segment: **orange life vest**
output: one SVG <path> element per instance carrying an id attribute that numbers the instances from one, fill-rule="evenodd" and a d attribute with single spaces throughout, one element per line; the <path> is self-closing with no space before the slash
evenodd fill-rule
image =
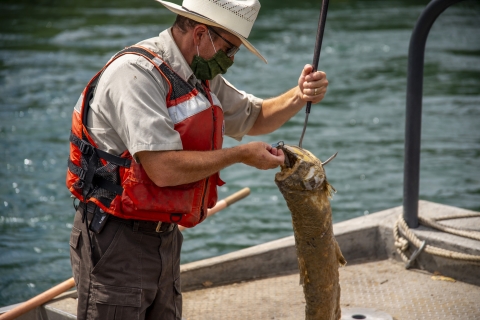
<path id="1" fill-rule="evenodd" d="M 180 135 L 184 150 L 206 151 L 222 148 L 224 125 L 223 111 L 216 96 L 210 92 L 208 82 L 203 83 L 204 95 L 174 72 L 158 55 L 143 47 L 131 46 L 117 53 L 100 72 L 95 75 L 85 88 L 73 112 L 70 142 L 70 153 L 66 181 L 67 186 L 73 195 L 84 203 L 93 202 L 102 210 L 120 218 L 152 221 L 173 222 L 186 227 L 191 227 L 206 219 L 207 208 L 213 207 L 217 200 L 217 185 L 223 185 L 218 173 L 196 182 L 170 187 L 158 187 L 148 176 L 140 163 L 135 162 L 127 149 L 119 156 L 113 155 L 98 149 L 96 144 L 89 134 L 86 126 L 90 100 L 103 70 L 118 57 L 127 54 L 134 54 L 142 56 L 152 63 L 169 84 L 169 91 L 166 98 L 166 104 L 175 129 Z"/>

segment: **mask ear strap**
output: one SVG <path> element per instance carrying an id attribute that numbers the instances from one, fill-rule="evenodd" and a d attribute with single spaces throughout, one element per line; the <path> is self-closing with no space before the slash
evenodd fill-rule
<path id="1" fill-rule="evenodd" d="M 207 31 L 210 39 L 215 52 L 216 54 L 217 51 L 215 47 L 209 31 L 207 28 Z"/>

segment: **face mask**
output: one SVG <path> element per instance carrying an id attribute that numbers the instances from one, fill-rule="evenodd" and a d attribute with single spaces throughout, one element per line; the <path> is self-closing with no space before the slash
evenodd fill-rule
<path id="1" fill-rule="evenodd" d="M 199 56 L 198 45 L 197 48 L 197 55 L 193 59 L 191 67 L 197 79 L 204 80 L 211 80 L 219 74 L 225 74 L 227 70 L 233 63 L 232 59 L 228 57 L 224 51 L 222 50 L 217 51 L 214 46 L 209 32 L 209 36 L 215 51 L 215 55 L 211 58 L 207 60 Z"/>

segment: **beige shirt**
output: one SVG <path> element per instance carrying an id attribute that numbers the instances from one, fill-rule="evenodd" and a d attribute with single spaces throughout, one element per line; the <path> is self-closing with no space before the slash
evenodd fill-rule
<path id="1" fill-rule="evenodd" d="M 166 106 L 166 96 L 169 88 L 167 82 L 148 60 L 138 55 L 124 55 L 108 66 L 101 76 L 96 89 L 94 97 L 90 104 L 91 108 L 88 117 L 87 125 L 89 132 L 100 149 L 118 155 L 127 149 L 133 155 L 140 151 L 183 150 L 179 133 L 175 130 Z M 263 100 L 242 91 L 238 90 L 219 74 L 210 83 L 211 92 L 219 99 L 224 113 L 225 123 L 225 134 L 239 141 L 250 130 L 257 118 L 260 111 Z M 158 36 L 144 41 L 137 44 L 156 52 L 180 77 L 194 85 L 198 81 L 172 38 L 171 30 L 167 29 Z"/>

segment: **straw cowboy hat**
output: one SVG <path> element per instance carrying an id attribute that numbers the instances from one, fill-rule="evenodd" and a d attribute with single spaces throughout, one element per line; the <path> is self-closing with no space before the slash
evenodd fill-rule
<path id="1" fill-rule="evenodd" d="M 246 48 L 266 63 L 268 62 L 247 39 L 259 12 L 260 8 L 260 4 L 258 0 L 183 0 L 182 6 L 169 2 L 160 0 L 156 0 L 173 12 L 201 23 L 222 28 L 238 37 Z"/>

